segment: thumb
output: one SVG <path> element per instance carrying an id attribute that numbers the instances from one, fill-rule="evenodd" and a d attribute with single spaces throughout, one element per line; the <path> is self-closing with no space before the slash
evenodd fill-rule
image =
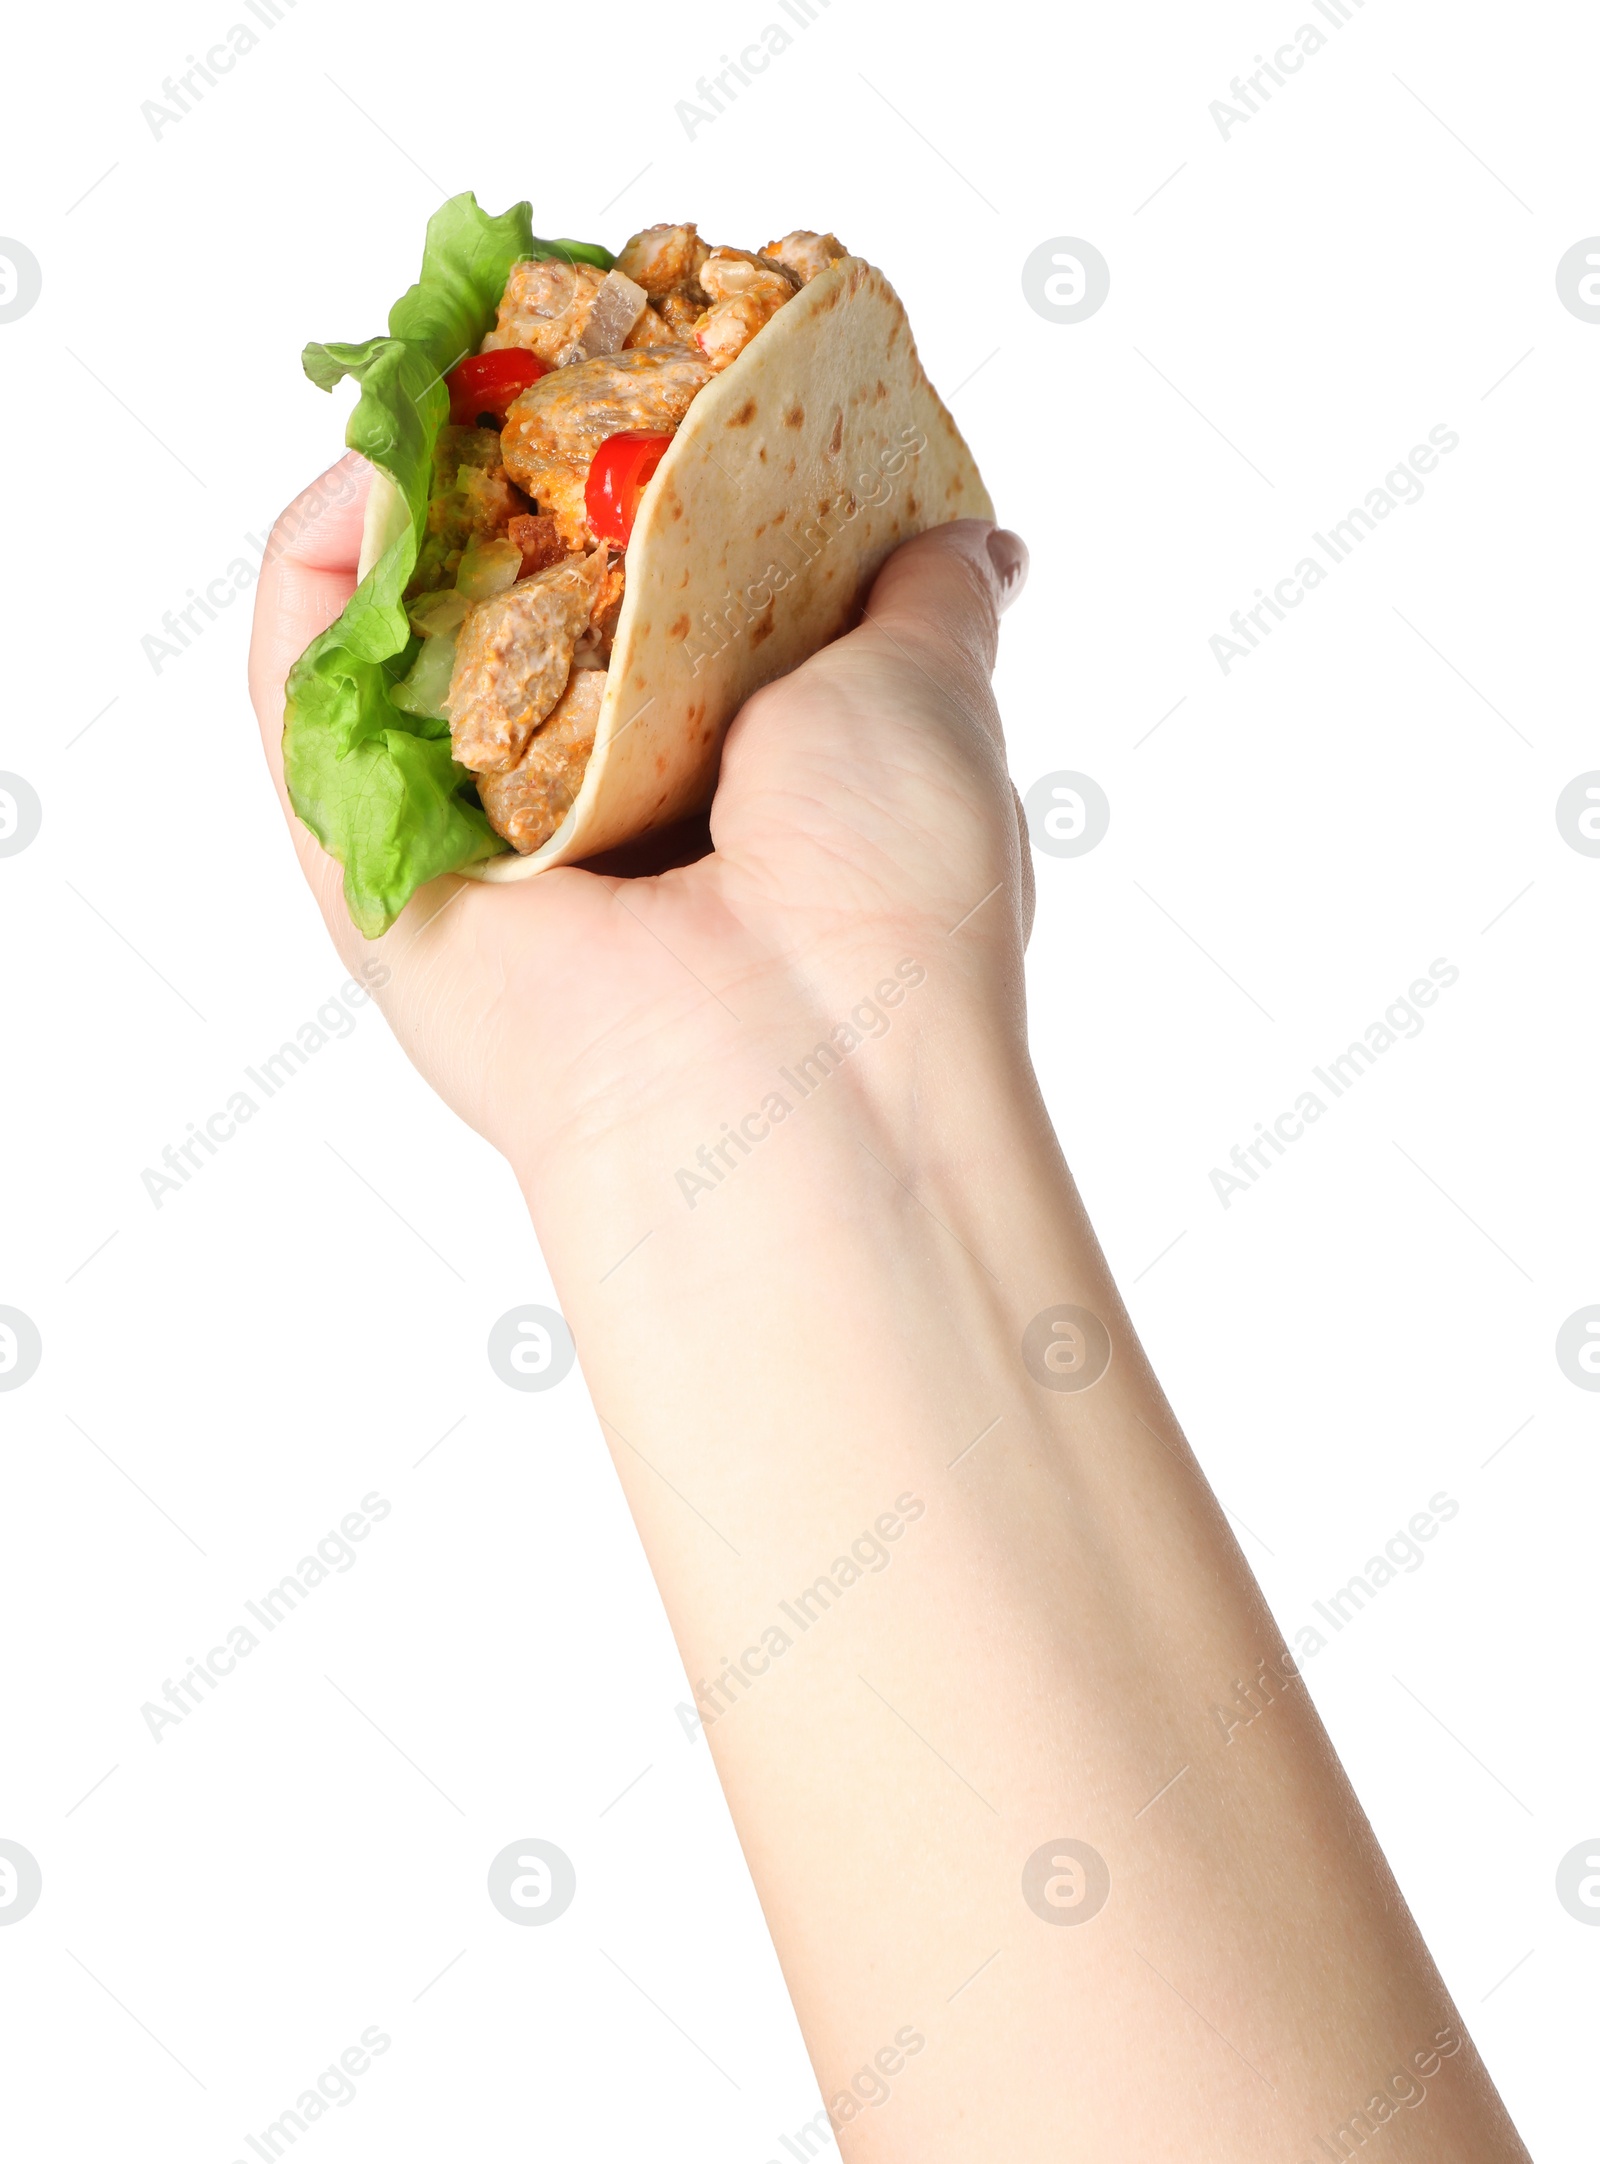
<path id="1" fill-rule="evenodd" d="M 961 519 L 932 529 L 903 544 L 887 561 L 872 587 L 863 619 L 937 679 L 945 681 L 954 665 L 960 675 L 987 678 L 994 668 L 1000 616 L 1020 592 L 1027 575 L 1028 551 L 1018 535 L 979 519 Z"/>

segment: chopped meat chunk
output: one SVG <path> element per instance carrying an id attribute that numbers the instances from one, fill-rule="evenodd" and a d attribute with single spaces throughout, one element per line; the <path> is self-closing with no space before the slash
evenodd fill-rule
<path id="1" fill-rule="evenodd" d="M 453 754 L 461 764 L 484 773 L 506 772 L 519 761 L 532 733 L 555 706 L 568 681 L 575 644 L 586 628 L 607 568 L 606 552 L 599 548 L 587 557 L 566 559 L 471 607 L 460 630 L 447 701 Z"/>
<path id="2" fill-rule="evenodd" d="M 529 476 L 527 491 L 536 501 L 542 514 L 553 516 L 563 551 L 578 551 L 594 546 L 596 539 L 588 523 L 586 493 L 587 463 L 530 456 L 524 463 Z"/>
<path id="3" fill-rule="evenodd" d="M 794 274 L 801 284 L 805 284 L 848 252 L 842 243 L 831 233 L 821 235 L 803 230 L 796 230 L 767 245 L 760 253 L 765 257 L 774 259 Z"/>
<path id="4" fill-rule="evenodd" d="M 606 574 L 598 585 L 591 610 L 590 626 L 580 639 L 574 653 L 574 669 L 607 667 L 625 588 L 625 559 L 620 553 L 609 558 Z"/>
<path id="5" fill-rule="evenodd" d="M 659 224 L 632 235 L 616 260 L 616 269 L 643 287 L 652 300 L 657 300 L 678 291 L 697 301 L 701 298 L 697 281 L 701 266 L 711 251 L 698 237 L 695 224 Z"/>
<path id="6" fill-rule="evenodd" d="M 699 352 L 674 344 L 655 344 L 554 369 L 512 402 L 501 439 L 506 471 L 556 522 L 567 547 L 580 550 L 593 542 L 584 500 L 589 464 L 602 441 L 622 431 L 672 435 L 713 371 Z"/>
<path id="7" fill-rule="evenodd" d="M 688 302 L 680 302 L 679 306 L 686 312 L 686 327 L 683 331 L 671 327 L 654 305 L 647 302 L 623 344 L 627 350 L 647 345 L 685 341 L 687 327 L 692 325 L 699 312 L 698 308 Z"/>
<path id="8" fill-rule="evenodd" d="M 710 301 L 715 304 L 734 296 L 753 295 L 768 301 L 774 310 L 795 293 L 800 282 L 797 275 L 775 261 L 732 248 L 718 248 L 711 252 L 701 272 L 701 282 Z"/>
<path id="9" fill-rule="evenodd" d="M 549 373 L 513 400 L 501 438 L 502 455 L 512 476 L 526 457 L 566 458 L 587 464 L 600 443 L 617 432 L 671 433 L 683 418 L 692 399 L 710 378 L 704 359 L 688 347 L 657 344 L 579 363 Z"/>
<path id="10" fill-rule="evenodd" d="M 481 800 L 492 827 L 522 855 L 536 850 L 556 831 L 577 797 L 592 749 L 608 678 L 602 669 L 575 670 L 562 698 L 532 737 L 520 761 L 508 771 L 482 775 L 478 785 Z"/>
<path id="11" fill-rule="evenodd" d="M 551 367 L 559 366 L 578 352 L 580 341 L 606 274 L 593 265 L 552 260 L 523 260 L 513 265 L 499 307 L 496 328 L 483 340 L 482 352 L 517 346 L 534 352 Z"/>
<path id="12" fill-rule="evenodd" d="M 522 514 L 511 518 L 506 528 L 506 537 L 517 545 L 522 553 L 520 577 L 525 579 L 559 561 L 566 553 L 554 517 Z"/>
<path id="13" fill-rule="evenodd" d="M 756 296 L 741 293 L 714 305 L 698 319 L 695 336 L 713 371 L 719 372 L 729 366 L 770 319 L 775 309 Z"/>
<path id="14" fill-rule="evenodd" d="M 731 249 L 720 248 L 710 253 L 701 271 L 701 282 L 713 305 L 697 320 L 695 338 L 714 370 L 724 369 L 798 288 L 797 276 L 776 262 Z"/>

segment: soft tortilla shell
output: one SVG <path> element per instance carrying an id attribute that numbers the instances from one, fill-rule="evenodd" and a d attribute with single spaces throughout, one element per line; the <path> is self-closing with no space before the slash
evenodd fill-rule
<path id="1" fill-rule="evenodd" d="M 971 454 L 920 365 L 904 309 L 883 274 L 862 260 L 847 257 L 814 278 L 696 398 L 642 500 L 627 553 L 627 583 L 596 738 L 582 787 L 562 826 L 537 853 L 496 857 L 464 868 L 464 876 L 499 884 L 587 857 L 673 823 L 710 801 L 726 729 L 751 692 L 795 667 L 854 623 L 872 578 L 895 546 L 920 531 L 966 515 L 993 518 L 993 507 Z"/>

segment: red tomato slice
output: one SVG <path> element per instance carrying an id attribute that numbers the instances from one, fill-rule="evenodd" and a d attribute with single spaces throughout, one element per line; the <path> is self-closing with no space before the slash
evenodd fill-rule
<path id="1" fill-rule="evenodd" d="M 486 413 L 502 424 L 511 400 L 549 371 L 547 364 L 531 351 L 519 348 L 506 348 L 466 357 L 443 379 L 450 394 L 450 420 L 457 425 L 472 426 Z"/>
<path id="2" fill-rule="evenodd" d="M 594 455 L 586 483 L 586 505 L 588 521 L 597 538 L 617 546 L 627 546 L 640 498 L 672 440 L 671 436 L 622 431 L 604 440 Z"/>

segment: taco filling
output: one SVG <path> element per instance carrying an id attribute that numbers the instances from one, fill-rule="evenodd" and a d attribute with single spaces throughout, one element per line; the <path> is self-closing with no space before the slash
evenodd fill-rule
<path id="1" fill-rule="evenodd" d="M 354 588 L 339 616 L 312 639 L 286 681 L 282 763 L 294 811 L 343 869 L 345 906 L 364 937 L 380 938 L 423 886 L 449 874 L 500 886 L 594 859 L 670 826 L 711 802 L 727 730 L 747 699 L 853 628 L 881 565 L 908 538 L 950 519 L 994 516 L 976 461 L 922 366 L 904 307 L 884 274 L 826 233 L 792 232 L 754 253 L 708 245 L 688 223 L 636 232 L 618 257 L 593 242 L 539 237 L 527 201 L 492 215 L 463 192 L 429 218 L 418 279 L 392 306 L 382 335 L 306 346 L 304 371 L 325 392 L 349 377 L 359 389 L 344 439 L 372 467 Z M 321 486 L 346 493 L 359 483 L 343 464 Z"/>
<path id="2" fill-rule="evenodd" d="M 754 253 L 707 245 L 688 224 L 655 226 L 633 235 L 609 270 L 584 260 L 543 257 L 512 263 L 492 330 L 445 375 L 451 412 L 434 445 L 425 534 L 403 599 L 409 624 L 423 643 L 390 700 L 404 712 L 449 725 L 452 756 L 473 774 L 489 826 L 521 855 L 537 851 L 557 830 L 577 797 L 593 746 L 625 587 L 625 553 L 640 497 L 693 401 L 804 285 L 847 253 L 835 236 L 796 231 Z"/>

